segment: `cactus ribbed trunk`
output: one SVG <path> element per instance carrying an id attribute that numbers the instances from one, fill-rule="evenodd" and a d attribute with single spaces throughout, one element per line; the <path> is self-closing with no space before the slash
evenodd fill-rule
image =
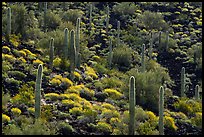
<path id="1" fill-rule="evenodd" d="M 162 85 L 159 90 L 159 135 L 164 135 L 164 124 L 163 119 L 164 119 L 163 115 L 164 111 L 164 89 Z"/>
<path id="2" fill-rule="evenodd" d="M 195 90 L 195 99 L 198 100 L 199 100 L 199 85 L 196 85 Z"/>
<path id="3" fill-rule="evenodd" d="M 50 65 L 50 69 L 53 69 L 53 65 L 54 55 L 54 38 L 51 38 L 50 45 L 50 63 L 49 61 Z"/>
<path id="4" fill-rule="evenodd" d="M 112 48 L 112 40 L 110 39 L 109 51 L 108 60 L 109 68 L 111 68 L 113 55 Z"/>
<path id="5" fill-rule="evenodd" d="M 64 58 L 65 60 L 68 59 L 69 55 L 69 51 L 68 48 L 69 50 L 68 39 L 69 41 L 68 36 L 69 32 L 68 28 L 65 28 L 64 31 Z"/>
<path id="6" fill-rule="evenodd" d="M 11 9 L 12 8 L 8 7 L 7 14 L 7 30 L 6 37 L 6 41 L 9 42 L 9 38 L 11 33 Z"/>
<path id="7" fill-rule="evenodd" d="M 75 64 L 76 55 L 75 40 L 75 34 L 74 30 L 71 30 L 70 35 L 70 70 L 71 74 L 70 72 L 70 77 L 72 81 L 74 80 L 74 76 Z"/>
<path id="8" fill-rule="evenodd" d="M 159 35 L 159 48 L 161 48 L 161 36 L 162 32 L 160 30 Z"/>
<path id="9" fill-rule="evenodd" d="M 165 43 L 166 51 L 168 51 L 168 50 L 169 46 L 168 48 L 169 38 L 169 33 L 170 32 L 166 31 L 166 39 Z"/>
<path id="10" fill-rule="evenodd" d="M 91 31 L 92 26 L 91 28 L 92 20 L 92 2 L 90 2 L 89 7 L 89 25 Z"/>
<path id="11" fill-rule="evenodd" d="M 76 64 L 76 67 L 79 68 L 80 68 L 81 60 L 81 54 L 79 52 L 78 56 L 78 60 Z"/>
<path id="12" fill-rule="evenodd" d="M 142 61 L 141 59 L 142 70 L 143 74 L 145 71 L 145 52 L 144 54 L 145 50 L 145 44 L 143 44 L 142 47 Z"/>
<path id="13" fill-rule="evenodd" d="M 108 36 L 108 32 L 109 22 L 109 6 L 107 6 L 107 11 L 106 15 L 107 13 L 106 22 L 106 33 Z"/>
<path id="14" fill-rule="evenodd" d="M 41 95 L 41 86 L 42 80 L 43 68 L 42 64 L 39 64 L 37 72 L 36 80 L 35 91 L 35 117 L 36 119 L 40 117 L 40 109 Z"/>
<path id="15" fill-rule="evenodd" d="M 134 135 L 135 127 L 135 80 L 134 76 L 131 76 L 130 78 L 130 82 L 129 97 L 129 115 L 130 119 L 129 124 L 129 135 Z"/>
<path id="16" fill-rule="evenodd" d="M 44 31 L 47 32 L 47 21 L 46 23 L 47 17 L 47 2 L 44 2 Z"/>
<path id="17" fill-rule="evenodd" d="M 117 24 L 117 46 L 121 45 L 120 44 L 120 21 L 118 21 Z"/>
<path id="18" fill-rule="evenodd" d="M 80 18 L 77 18 L 76 31 L 76 44 L 75 42 L 76 46 L 76 62 L 74 63 L 79 64 L 81 64 L 77 62 L 80 62 L 79 59 L 80 43 Z M 77 68 L 80 66 L 76 65 Z"/>
<path id="19" fill-rule="evenodd" d="M 185 69 L 186 68 L 182 67 L 181 74 L 181 97 L 184 97 L 185 95 L 185 81 L 186 77 L 185 73 Z"/>

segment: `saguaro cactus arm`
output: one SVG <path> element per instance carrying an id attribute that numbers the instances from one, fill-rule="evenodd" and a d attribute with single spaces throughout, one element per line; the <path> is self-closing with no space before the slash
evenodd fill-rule
<path id="1" fill-rule="evenodd" d="M 40 117 L 40 109 L 41 95 L 41 88 L 42 78 L 43 68 L 42 64 L 39 64 L 37 72 L 36 80 L 35 91 L 35 117 L 36 119 Z"/>

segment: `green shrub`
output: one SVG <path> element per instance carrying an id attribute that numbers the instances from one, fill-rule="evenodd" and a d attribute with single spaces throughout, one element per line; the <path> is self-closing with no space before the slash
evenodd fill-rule
<path id="1" fill-rule="evenodd" d="M 196 112 L 194 117 L 193 117 L 190 119 L 193 125 L 194 125 L 202 129 L 202 112 Z"/>
<path id="2" fill-rule="evenodd" d="M 96 126 L 96 129 L 101 132 L 106 133 L 111 133 L 112 129 L 111 125 L 108 124 L 108 123 L 101 121 L 99 121 Z"/>
<path id="3" fill-rule="evenodd" d="M 70 124 L 63 121 L 60 121 L 60 123 L 59 121 L 57 125 L 58 131 L 60 134 L 61 135 L 68 135 L 72 134 L 75 130 L 74 129 Z"/>
<path id="4" fill-rule="evenodd" d="M 77 18 L 81 18 L 84 13 L 82 13 L 84 12 L 79 9 L 70 9 L 65 12 L 63 12 L 62 17 L 63 20 L 66 21 L 70 21 L 74 24 L 76 24 Z"/>

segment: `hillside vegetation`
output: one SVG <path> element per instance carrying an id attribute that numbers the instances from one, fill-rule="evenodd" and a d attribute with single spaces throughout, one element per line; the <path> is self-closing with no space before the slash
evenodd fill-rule
<path id="1" fill-rule="evenodd" d="M 2 2 L 2 135 L 9 135 L 202 135 L 202 2 L 197 2 Z"/>

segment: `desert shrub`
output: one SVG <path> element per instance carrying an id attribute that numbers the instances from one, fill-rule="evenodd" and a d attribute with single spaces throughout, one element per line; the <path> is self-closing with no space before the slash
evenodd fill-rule
<path id="1" fill-rule="evenodd" d="M 22 113 L 20 109 L 18 108 L 12 108 L 11 111 L 14 116 L 18 116 Z"/>
<path id="2" fill-rule="evenodd" d="M 56 28 L 60 25 L 61 19 L 59 15 L 54 13 L 50 10 L 48 10 L 46 16 L 46 21 L 47 25 L 46 23 L 48 31 L 56 30 Z"/>
<path id="3" fill-rule="evenodd" d="M 101 107 L 106 109 L 115 110 L 115 106 L 114 106 L 109 103 L 104 102 L 101 106 Z"/>
<path id="4" fill-rule="evenodd" d="M 95 125 L 97 126 L 95 126 L 98 131 L 105 133 L 111 133 L 112 129 L 111 125 L 105 122 L 101 121 L 100 121 Z"/>
<path id="5" fill-rule="evenodd" d="M 175 125 L 175 121 L 174 118 L 173 118 L 169 116 L 164 116 L 164 126 L 168 128 L 173 131 L 175 131 L 179 128 Z"/>
<path id="6" fill-rule="evenodd" d="M 112 61 L 113 65 L 118 67 L 120 71 L 121 70 L 125 70 L 129 69 L 132 61 L 132 50 L 130 48 L 129 49 L 127 45 L 123 45 L 119 46 L 115 48 L 114 47 L 113 54 L 113 59 Z"/>
<path id="7" fill-rule="evenodd" d="M 3 46 L 2 49 L 2 53 L 8 54 L 11 50 L 8 46 Z"/>
<path id="8" fill-rule="evenodd" d="M 65 12 L 63 12 L 62 16 L 62 20 L 66 21 L 70 21 L 74 24 L 76 24 L 77 18 L 81 18 L 84 13 L 82 13 L 84 12 L 79 9 L 70 9 Z"/>
<path id="9" fill-rule="evenodd" d="M 156 30 L 161 30 L 165 31 L 167 30 L 169 26 L 168 25 L 165 21 L 161 13 L 153 12 L 149 11 L 145 11 L 140 17 L 139 15 L 139 20 L 138 18 L 139 22 L 140 22 L 147 28 L 145 29 L 151 30 L 155 29 Z"/>
<path id="10" fill-rule="evenodd" d="M 75 130 L 74 129 L 70 124 L 63 121 L 59 121 L 57 124 L 58 131 L 59 135 L 71 135 Z"/>
<path id="11" fill-rule="evenodd" d="M 23 82 L 18 80 L 17 80 L 13 78 L 6 78 L 5 81 L 9 84 L 13 85 L 18 86 Z"/>
<path id="12" fill-rule="evenodd" d="M 116 110 L 107 109 L 103 109 L 101 115 L 100 115 L 102 119 L 105 118 L 107 122 L 110 122 L 110 119 L 113 117 L 119 118 L 120 117 L 120 113 Z"/>
<path id="13" fill-rule="evenodd" d="M 79 116 L 83 114 L 83 110 L 82 107 L 74 107 L 70 109 L 69 112 L 71 114 L 75 116 Z"/>
<path id="14" fill-rule="evenodd" d="M 93 68 L 88 66 L 89 65 L 84 65 L 86 66 L 85 69 L 86 70 L 85 73 L 87 76 L 91 76 L 93 79 L 97 79 L 98 77 L 98 76 Z"/>
<path id="15" fill-rule="evenodd" d="M 119 99 L 124 95 L 118 91 L 114 89 L 111 89 L 107 88 L 102 91 L 105 93 L 107 93 L 110 98 L 115 99 Z"/>
<path id="16" fill-rule="evenodd" d="M 22 72 L 18 71 L 8 71 L 8 75 L 11 77 L 14 77 L 20 79 L 24 79 L 26 76 L 27 75 Z"/>
<path id="17" fill-rule="evenodd" d="M 194 125 L 202 129 L 202 112 L 196 112 L 194 117 L 193 117 L 190 119 L 193 125 Z"/>
<path id="18" fill-rule="evenodd" d="M 53 101 L 54 101 L 58 100 L 59 94 L 55 93 L 48 93 L 44 95 L 45 99 L 48 100 L 46 99 Z"/>
<path id="19" fill-rule="evenodd" d="M 3 123 L 8 122 L 12 119 L 11 118 L 5 114 L 2 114 L 2 121 Z"/>
<path id="20" fill-rule="evenodd" d="M 6 54 L 2 53 L 2 60 L 7 60 L 11 63 L 14 63 L 16 59 L 13 55 Z"/>
<path id="21" fill-rule="evenodd" d="M 58 66 L 59 68 L 62 60 L 61 59 L 61 58 L 58 57 L 54 59 L 53 62 L 53 67 L 57 68 Z"/>

